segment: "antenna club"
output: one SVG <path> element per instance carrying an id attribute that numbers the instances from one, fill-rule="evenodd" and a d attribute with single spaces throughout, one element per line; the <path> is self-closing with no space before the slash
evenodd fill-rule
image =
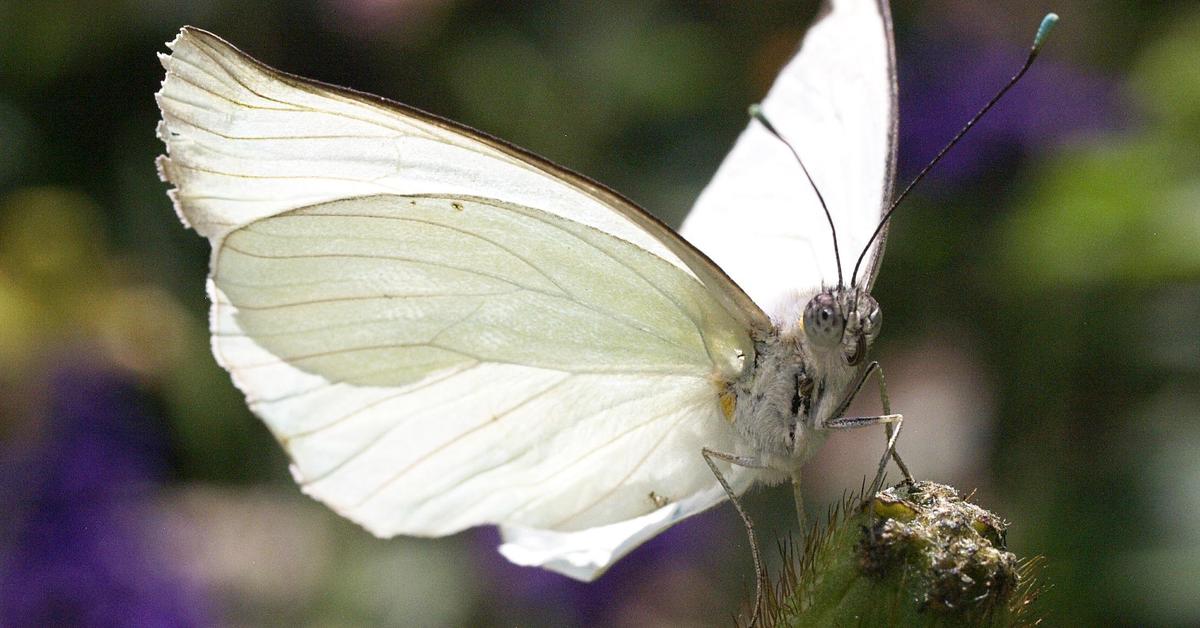
<path id="1" fill-rule="evenodd" d="M 967 122 L 964 126 L 913 179 L 890 204 L 855 264 L 852 274 L 851 287 L 856 285 L 859 268 L 870 246 L 879 235 L 897 208 L 910 192 L 963 136 L 1023 77 L 1037 57 L 1043 43 L 1058 20 L 1058 15 L 1052 12 L 1044 17 L 1039 27 L 1033 44 L 1024 63 L 1018 71 L 981 110 Z"/>
<path id="2" fill-rule="evenodd" d="M 1051 12 L 1044 17 L 1037 31 L 1032 48 L 1036 51 L 1042 46 L 1053 28 L 1059 20 L 1059 16 L 1055 13 Z"/>

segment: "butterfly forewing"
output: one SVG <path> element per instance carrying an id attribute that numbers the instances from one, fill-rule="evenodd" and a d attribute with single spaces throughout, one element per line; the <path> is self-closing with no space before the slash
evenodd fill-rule
<path id="1" fill-rule="evenodd" d="M 678 235 L 613 191 L 503 142 L 423 112 L 373 96 L 288 75 L 261 64 L 214 35 L 186 26 L 171 45 L 171 55 L 159 55 L 168 75 L 157 97 L 164 120 L 158 132 L 171 150 L 159 163 L 164 177 L 176 184 L 175 197 L 183 219 L 203 235 L 217 240 L 232 229 L 257 219 L 301 207 L 350 197 L 383 194 L 415 194 L 492 198 L 558 215 L 618 237 L 697 276 L 727 311 L 746 326 L 764 328 L 768 323 L 754 303 L 714 265 Z"/>
<path id="2" fill-rule="evenodd" d="M 890 16 L 887 3 L 876 0 L 836 0 L 826 4 L 805 37 L 798 54 L 784 68 L 762 104 L 765 115 L 798 152 L 833 214 L 847 284 L 855 259 L 880 221 L 885 202 L 890 201 L 895 153 L 896 93 Z M 830 230 L 818 198 L 788 148 L 757 122 L 751 122 L 691 211 L 680 232 L 714 260 L 767 312 L 776 315 L 781 304 L 798 293 L 805 300 L 823 286 L 835 286 L 838 276 Z M 884 245 L 881 237 L 864 263 L 870 274 L 860 284 L 869 288 Z"/>

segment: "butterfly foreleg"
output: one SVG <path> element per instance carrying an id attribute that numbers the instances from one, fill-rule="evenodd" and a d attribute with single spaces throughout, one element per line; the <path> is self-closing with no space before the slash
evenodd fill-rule
<path id="1" fill-rule="evenodd" d="M 764 588 L 769 585 L 759 552 L 753 524 L 736 495 L 714 462 L 714 458 L 736 465 L 753 469 L 763 469 L 768 468 L 762 462 L 752 457 L 736 455 L 703 448 L 701 453 L 706 463 L 726 493 L 743 522 L 748 538 L 755 570 L 755 577 L 756 583 L 754 605 L 750 618 L 750 627 L 758 624 L 762 607 L 764 592 Z"/>
<path id="2" fill-rule="evenodd" d="M 879 372 L 881 401 L 884 413 L 878 416 L 860 417 L 841 417 L 827 421 L 823 426 L 827 429 L 848 429 L 865 427 L 881 424 L 885 425 L 885 435 L 887 444 L 875 477 L 871 485 L 869 494 L 874 494 L 881 486 L 888 459 L 895 460 L 907 483 L 914 483 L 913 477 L 895 449 L 896 444 L 903 422 L 903 415 L 891 413 L 890 402 L 886 389 L 886 382 L 881 368 L 878 362 L 871 362 L 866 369 L 855 390 L 856 395 L 871 373 Z"/>
<path id="3" fill-rule="evenodd" d="M 887 451 L 901 471 L 906 482 L 911 485 L 914 481 L 913 477 L 907 466 L 900 457 L 895 447 L 902 424 L 902 418 L 894 424 L 885 422 L 885 436 L 888 444 Z M 878 373 L 881 404 L 884 414 L 891 414 L 890 401 L 887 391 L 886 380 L 881 365 L 876 361 L 869 365 L 864 381 L 873 371 Z M 885 453 L 884 460 L 889 456 Z"/>

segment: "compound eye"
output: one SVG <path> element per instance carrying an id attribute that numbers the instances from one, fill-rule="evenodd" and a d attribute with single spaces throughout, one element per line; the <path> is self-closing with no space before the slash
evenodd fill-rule
<path id="1" fill-rule="evenodd" d="M 812 345 L 822 348 L 830 348 L 838 346 L 841 342 L 845 326 L 845 319 L 836 301 L 830 293 L 822 293 L 815 296 L 807 305 L 804 312 L 804 327 L 806 335 Z"/>

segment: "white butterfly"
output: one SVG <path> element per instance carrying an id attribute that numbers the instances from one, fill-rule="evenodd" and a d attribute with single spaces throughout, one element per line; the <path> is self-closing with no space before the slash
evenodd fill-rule
<path id="1" fill-rule="evenodd" d="M 882 254 L 883 236 L 868 249 L 857 289 L 841 282 L 852 274 L 849 259 L 836 261 L 826 216 L 787 145 L 752 121 L 696 205 L 679 235 L 618 194 L 500 140 L 391 101 L 285 74 L 261 64 L 210 33 L 187 26 L 161 58 L 167 74 L 158 98 L 167 153 L 157 161 L 181 219 L 212 242 L 209 290 L 214 354 L 291 457 L 294 478 L 307 493 L 380 536 L 441 536 L 482 524 L 501 524 L 508 558 L 590 580 L 627 552 L 677 521 L 719 504 L 726 495 L 701 456 L 703 447 L 728 454 L 716 463 L 736 494 L 758 481 L 798 480 L 800 467 L 853 396 L 867 369 L 865 355 L 879 328 L 879 308 L 869 294 Z M 827 4 L 762 105 L 766 116 L 800 153 L 833 214 L 842 251 L 863 250 L 889 201 L 895 156 L 896 92 L 889 8 L 882 0 L 836 0 Z"/>

